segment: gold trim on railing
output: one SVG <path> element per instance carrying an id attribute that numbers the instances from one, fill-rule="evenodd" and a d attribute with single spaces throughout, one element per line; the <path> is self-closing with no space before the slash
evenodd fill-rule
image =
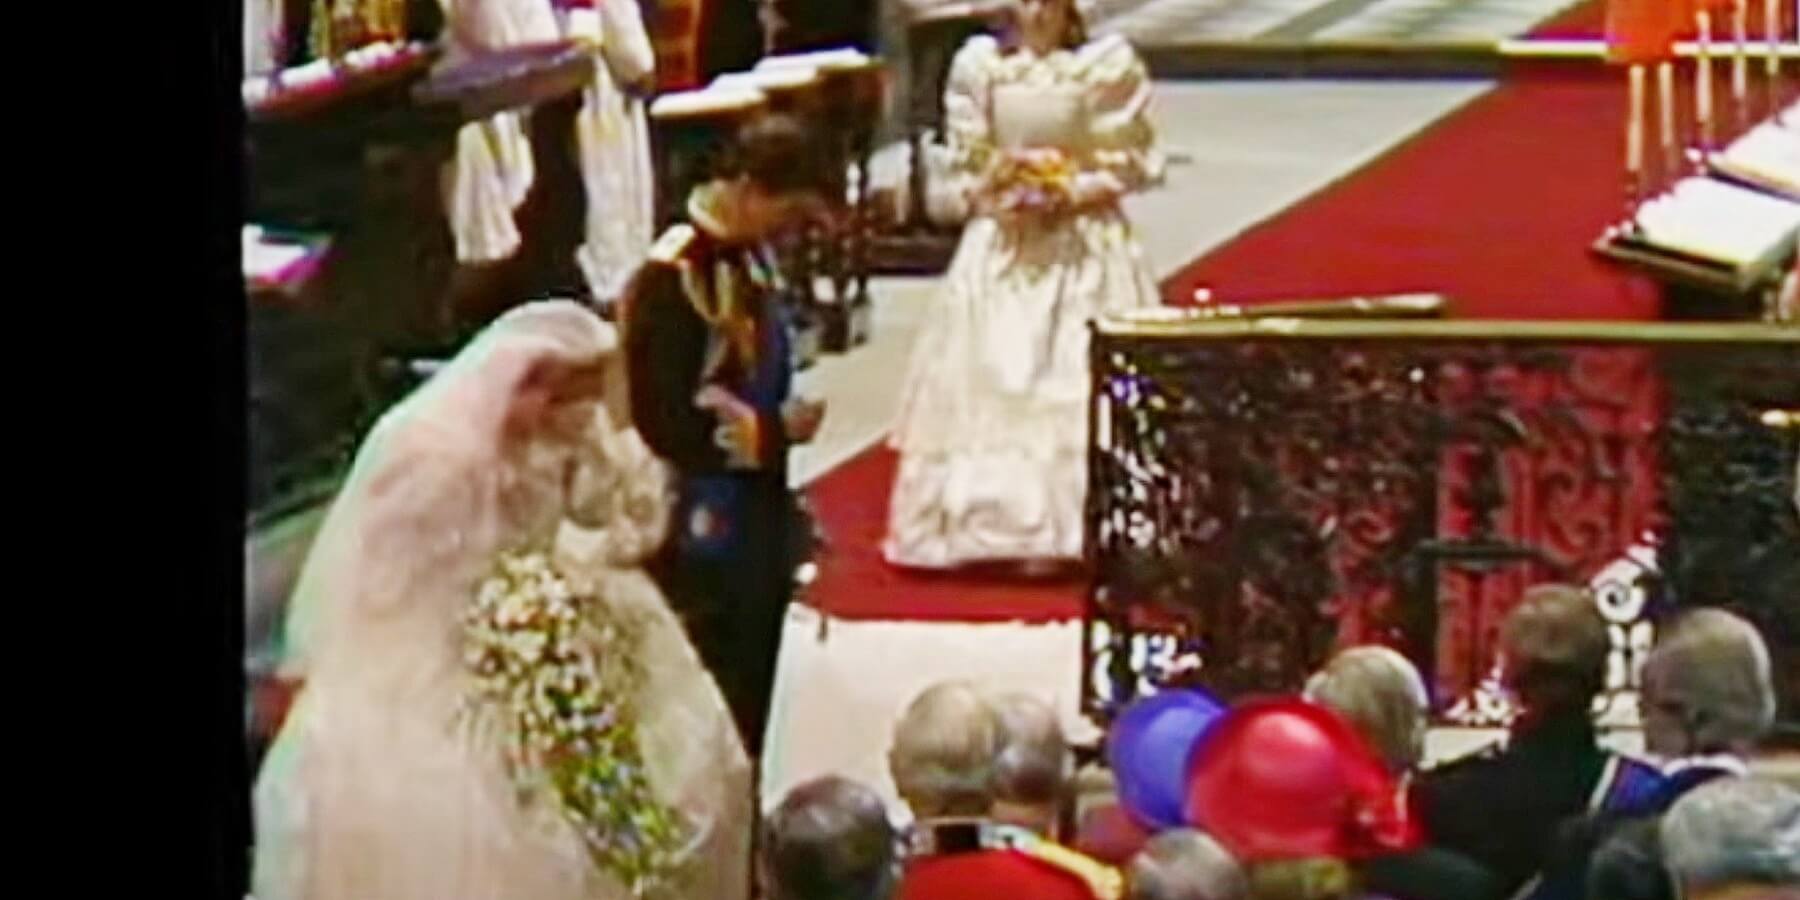
<path id="1" fill-rule="evenodd" d="M 1761 423 L 1772 429 L 1781 430 L 1793 429 L 1800 430 L 1800 409 L 1771 409 L 1763 412 L 1761 416 Z"/>
<path id="2" fill-rule="evenodd" d="M 1435 294 L 1405 294 L 1388 296 L 1289 301 L 1247 306 L 1228 304 L 1212 304 L 1188 307 L 1155 307 L 1134 311 L 1128 315 L 1132 321 L 1166 323 L 1281 317 L 1286 316 L 1308 318 L 1429 318 L 1443 315 L 1450 303 L 1444 296 Z"/>
<path id="3" fill-rule="evenodd" d="M 1252 318 L 1173 316 L 1165 309 L 1159 308 L 1103 317 L 1094 326 L 1103 337 L 1214 340 L 1257 338 L 1257 339 L 1484 340 L 1608 343 L 1751 343 L 1800 345 L 1800 328 L 1757 322 L 1637 322 L 1606 321 L 1534 321 L 1396 318 L 1303 318 L 1290 315 Z"/>

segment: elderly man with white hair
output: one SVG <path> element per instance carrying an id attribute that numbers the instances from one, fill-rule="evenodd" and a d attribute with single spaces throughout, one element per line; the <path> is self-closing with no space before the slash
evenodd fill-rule
<path id="1" fill-rule="evenodd" d="M 1678 881 L 1684 900 L 1800 900 L 1800 793 L 1781 783 L 1752 778 L 1732 778 L 1707 783 L 1683 796 L 1662 819 L 1660 834 L 1669 873 Z"/>
<path id="2" fill-rule="evenodd" d="M 1714 780 L 1748 775 L 1747 756 L 1772 725 L 1776 705 L 1769 649 L 1751 623 L 1723 609 L 1706 608 L 1689 611 L 1665 628 L 1644 664 L 1640 681 L 1646 750 L 1664 760 L 1665 785 L 1656 809 L 1665 809 L 1684 794 Z M 1675 896 L 1663 869 L 1655 817 L 1621 824 L 1595 854 L 1588 873 L 1589 894 L 1622 900 L 1658 900 Z"/>
<path id="3" fill-rule="evenodd" d="M 1249 895 L 1248 880 L 1243 868 L 1219 843 L 1203 833 L 1189 829 L 1173 829 L 1159 834 L 1151 839 L 1132 861 L 1128 873 L 1127 900 L 1245 900 Z"/>
<path id="4" fill-rule="evenodd" d="M 900 794 L 916 816 L 897 900 L 954 900 L 1014 896 L 1061 900 L 1117 900 L 1123 888 L 1119 872 L 1060 846 L 1027 829 L 994 820 L 990 813 L 994 800 L 997 766 L 1005 740 L 1005 725 L 994 703 L 971 683 L 951 680 L 928 688 L 908 706 L 898 723 L 889 755 L 891 773 Z"/>
<path id="5" fill-rule="evenodd" d="M 994 801 L 990 817 L 1001 823 L 1022 827 L 1054 839 L 1072 773 L 1072 756 L 1053 707 L 1037 697 L 1026 693 L 1011 693 L 992 699 L 1001 727 L 1000 749 L 994 764 Z"/>
<path id="6" fill-rule="evenodd" d="M 1641 681 L 1646 749 L 1667 761 L 1664 770 L 1673 777 L 1693 768 L 1740 775 L 1747 774 L 1746 757 L 1772 725 L 1776 708 L 1771 659 L 1762 636 L 1751 623 L 1723 609 L 1706 608 L 1690 611 L 1667 628 L 1644 662 Z"/>

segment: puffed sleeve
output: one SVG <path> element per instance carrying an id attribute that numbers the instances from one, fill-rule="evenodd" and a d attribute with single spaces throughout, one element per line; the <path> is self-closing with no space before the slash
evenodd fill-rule
<path id="1" fill-rule="evenodd" d="M 999 56 L 997 41 L 989 35 L 977 35 L 967 41 L 952 60 L 945 88 L 945 128 L 952 164 L 958 172 L 978 175 L 985 170 L 992 152 L 992 134 L 989 85 L 991 71 Z"/>
<path id="2" fill-rule="evenodd" d="M 575 476 L 569 488 L 569 519 L 558 539 L 558 549 L 583 565 L 632 566 L 654 553 L 664 540 L 670 513 L 671 485 L 666 467 L 653 455 L 634 429 L 618 427 L 603 410 L 597 413 L 579 457 Z"/>
<path id="3" fill-rule="evenodd" d="M 1155 146 L 1155 133 L 1149 117 L 1151 86 L 1146 67 L 1128 41 L 1117 35 L 1111 35 L 1086 44 L 1078 53 L 1082 82 L 1088 86 L 1093 164 L 1117 179 L 1126 190 L 1137 190 L 1157 184 L 1163 178 L 1164 159 Z"/>

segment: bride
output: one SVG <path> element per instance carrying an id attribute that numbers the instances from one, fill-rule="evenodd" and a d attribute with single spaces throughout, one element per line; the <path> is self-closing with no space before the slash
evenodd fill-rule
<path id="1" fill-rule="evenodd" d="M 1081 557 L 1089 385 L 1087 323 L 1100 314 L 1156 304 L 1157 290 L 1136 237 L 1120 209 L 1121 196 L 1158 181 L 1162 169 L 1147 116 L 1149 85 L 1145 69 L 1127 41 L 1115 35 L 1087 42 L 1072 0 L 1020 0 L 1017 6 L 1018 42 L 1008 50 L 986 34 L 969 39 L 952 62 L 945 99 L 946 123 L 952 155 L 971 182 L 974 209 L 937 301 L 917 341 L 891 442 L 902 456 L 891 500 L 884 555 L 896 565 L 939 569 L 979 561 L 1027 562 L 1042 568 Z"/>
<path id="2" fill-rule="evenodd" d="M 284 675 L 305 683 L 255 784 L 254 895 L 261 900 L 549 900 L 641 896 L 746 897 L 752 801 L 748 761 L 723 700 L 666 604 L 635 566 L 658 541 L 667 516 L 664 475 L 634 432 L 620 429 L 617 341 L 613 328 L 576 303 L 551 301 L 522 306 L 499 319 L 420 390 L 390 411 L 372 430 L 302 569 L 289 615 Z M 519 626 L 543 622 L 553 641 Z"/>

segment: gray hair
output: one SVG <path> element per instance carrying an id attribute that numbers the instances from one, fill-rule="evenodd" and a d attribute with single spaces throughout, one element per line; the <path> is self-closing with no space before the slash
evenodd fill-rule
<path id="1" fill-rule="evenodd" d="M 1781 783 L 1764 779 L 1728 777 L 1712 780 L 1683 795 L 1664 816 L 1659 829 L 1664 858 L 1672 873 L 1688 890 L 1705 891 L 1737 886 L 1800 886 L 1800 793 Z"/>
<path id="2" fill-rule="evenodd" d="M 882 900 L 891 893 L 897 877 L 897 839 L 880 798 L 865 785 L 829 775 L 802 784 L 791 790 L 765 823 L 759 862 L 769 900 Z"/>
<path id="3" fill-rule="evenodd" d="M 1001 746 L 994 765 L 994 797 L 1000 801 L 1035 806 L 1057 803 L 1063 795 L 1069 774 L 1070 753 L 1055 712 L 1047 703 L 1030 694 L 1016 693 L 997 697 L 993 702 L 1001 728 Z"/>
<path id="4" fill-rule="evenodd" d="M 1000 748 L 1001 723 L 995 710 L 972 684 L 964 681 L 947 681 L 926 689 L 908 706 L 896 726 L 894 739 L 889 752 L 889 768 L 898 791 L 919 818 L 948 815 L 986 815 L 993 800 L 994 764 Z"/>
<path id="5" fill-rule="evenodd" d="M 1642 672 L 1642 687 L 1647 714 L 1665 713 L 1677 721 L 1691 746 L 1680 749 L 1684 755 L 1741 750 L 1759 740 L 1773 724 L 1776 702 L 1769 651 L 1760 634 L 1751 623 L 1723 609 L 1707 608 L 1690 611 L 1667 628 L 1646 658 Z M 1651 750 L 1661 753 L 1671 748 L 1655 747 Z"/>
<path id="6" fill-rule="evenodd" d="M 1545 584 L 1531 587 L 1501 625 L 1507 682 L 1526 707 L 1541 715 L 1557 715 L 1588 711 L 1594 697 L 1604 688 L 1606 668 L 1611 649 L 1606 624 L 1589 592 L 1579 587 L 1565 584 Z"/>
<path id="7" fill-rule="evenodd" d="M 1428 704 L 1426 688 L 1417 668 L 1403 655 L 1385 646 L 1369 645 L 1348 648 L 1337 655 L 1307 681 L 1303 696 L 1341 714 L 1377 750 L 1393 773 L 1402 773 L 1415 768 L 1423 754 Z"/>
<path id="8" fill-rule="evenodd" d="M 1245 900 L 1249 891 L 1247 876 L 1238 862 L 1215 840 L 1201 832 L 1189 829 L 1173 829 L 1158 834 L 1150 840 L 1129 865 L 1127 900 Z"/>

